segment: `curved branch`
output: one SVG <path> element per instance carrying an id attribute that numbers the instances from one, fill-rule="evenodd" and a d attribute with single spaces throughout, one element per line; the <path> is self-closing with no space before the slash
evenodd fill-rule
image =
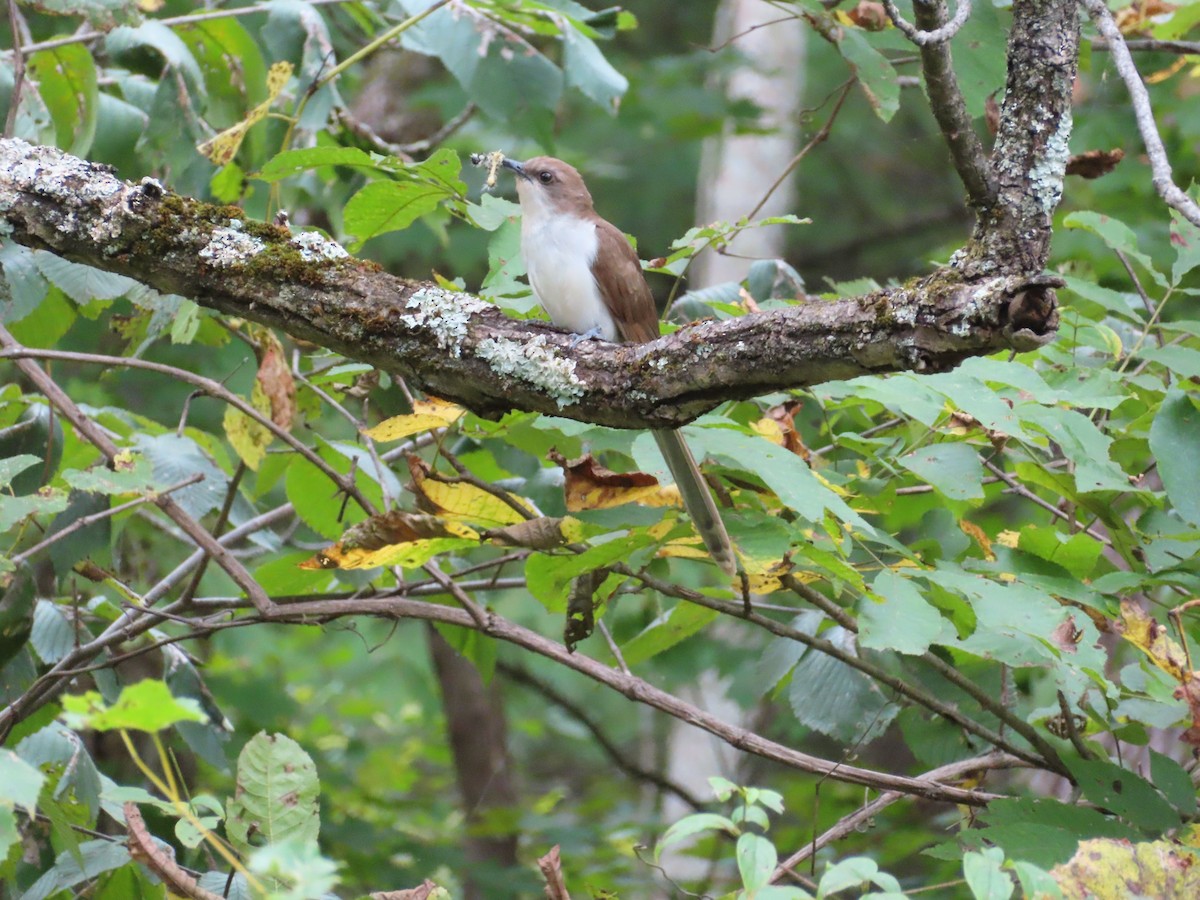
<path id="1" fill-rule="evenodd" d="M 1194 225 L 1200 226 L 1200 206 L 1174 183 L 1171 165 L 1156 124 L 1148 93 L 1130 53 L 1124 38 L 1104 0 L 1083 0 L 1088 12 L 1106 42 L 1114 63 L 1129 92 L 1139 132 L 1143 140 L 1151 166 L 1153 186 L 1166 204 L 1177 211 Z"/>
<path id="2" fill-rule="evenodd" d="M 903 370 L 942 371 L 968 357 L 1014 347 L 1028 350 L 1053 338 L 1058 323 L 1052 283 L 1035 278 L 1040 268 L 965 283 L 959 273 L 943 270 L 913 284 L 844 300 L 806 303 L 786 309 L 695 325 L 643 345 L 588 343 L 571 352 L 569 336 L 547 325 L 516 320 L 474 296 L 387 275 L 371 264 L 347 258 L 337 246 L 319 242 L 318 254 L 280 227 L 243 221 L 236 208 L 217 207 L 164 192 L 153 179 L 133 186 L 108 171 L 53 149 L 0 139 L 0 226 L 17 242 L 136 279 L 163 291 L 186 294 L 202 305 L 269 325 L 396 374 L 430 393 L 456 401 L 487 417 L 518 409 L 542 412 L 623 428 L 678 427 L 725 401 L 861 375 Z"/>
<path id="3" fill-rule="evenodd" d="M 972 0 L 960 0 L 954 17 L 949 22 L 945 21 L 945 6 L 938 0 L 914 0 L 914 10 L 920 29 L 903 19 L 893 0 L 883 0 L 885 9 L 894 25 L 913 43 L 924 48 L 946 43 L 960 31 L 972 12 Z M 940 21 L 930 30 L 921 30 L 927 28 L 927 23 L 921 21 L 922 11 L 931 11 L 936 8 L 939 12 Z"/>

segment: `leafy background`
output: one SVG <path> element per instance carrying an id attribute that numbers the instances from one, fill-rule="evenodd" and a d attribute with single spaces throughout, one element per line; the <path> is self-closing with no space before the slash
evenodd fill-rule
<path id="1" fill-rule="evenodd" d="M 1050 267 L 1067 278 L 1059 340 L 1036 353 L 971 360 L 949 374 L 857 379 L 723 407 L 687 433 L 736 491 L 728 528 L 762 577 L 774 632 L 615 577 L 604 619 L 627 665 L 657 688 L 710 703 L 776 741 L 834 760 L 912 775 L 985 752 L 989 733 L 1041 763 L 1042 772 L 990 775 L 982 786 L 1007 796 L 980 811 L 916 802 L 890 805 L 821 854 L 812 875 L 826 893 L 867 884 L 882 892 L 950 882 L 985 897 L 1040 885 L 1088 839 L 1129 838 L 1138 848 L 1194 847 L 1196 714 L 1188 639 L 1165 614 L 1197 595 L 1200 321 L 1195 315 L 1197 233 L 1157 203 L 1124 92 L 1100 46 L 1084 41 L 1071 150 L 1123 148 L 1126 161 L 1099 180 L 1068 179 Z M 350 895 L 434 879 L 458 895 L 466 877 L 464 835 L 517 835 L 526 864 L 557 844 L 574 890 L 672 896 L 670 878 L 690 890 L 767 897 L 763 872 L 864 803 L 863 789 L 731 754 L 689 774 L 683 791 L 662 787 L 692 765 L 673 723 L 539 656 L 447 626 L 438 630 L 502 695 L 518 803 L 468 820 L 460 802 L 430 634 L 419 624 L 355 617 L 305 627 L 256 624 L 198 633 L 167 620 L 91 674 L 92 705 L 64 696 L 23 716 L 0 747 L 0 876 L 13 897 L 163 895 L 108 835 L 125 799 L 141 801 L 150 829 L 221 891 L 227 869 L 202 840 L 205 830 L 227 835 L 248 864 L 234 891 L 258 882 L 288 896 Z M 583 167 L 602 214 L 637 236 L 643 257 L 662 255 L 691 227 L 701 141 L 756 126 L 753 103 L 725 100 L 715 81 L 741 64 L 737 44 L 710 50 L 714 3 L 633 2 L 618 12 L 566 2 L 461 2 L 398 34 L 403 52 L 379 52 L 322 81 L 361 47 L 430 3 L 263 3 L 250 15 L 199 17 L 189 3 L 101 3 L 19 5 L 32 52 L 11 131 L 114 166 L 124 179 L 152 175 L 182 194 L 241 205 L 248 219 L 269 220 L 279 208 L 398 274 L 457 282 L 525 316 L 511 206 L 480 191 L 484 173 L 463 164 L 468 153 L 501 147 L 517 158 L 549 151 Z M 236 528 L 290 502 L 291 510 L 237 548 L 271 596 L 340 594 L 421 577 L 419 571 L 299 568 L 365 516 L 320 470 L 177 376 L 61 360 L 46 363 L 54 379 L 130 456 L 113 472 L 6 361 L 0 361 L 1 691 L 10 704 L 42 673 L 161 585 L 190 548 L 148 505 L 133 507 L 30 554 L 49 531 L 205 473 L 173 494 L 195 518 Z M 786 256 L 815 294 L 850 295 L 946 259 L 970 225 L 921 89 L 912 49 L 894 29 L 868 30 L 838 6 L 778 4 L 810 18 L 803 131 L 818 129 L 850 72 L 860 77 L 825 144 L 798 169 L 799 216 Z M 352 418 L 371 424 L 411 409 L 404 387 L 384 376 L 364 403 L 356 365 L 113 276 L 3 243 L 3 323 L 22 345 L 144 360 L 211 377 L 270 416 L 270 355 L 298 375 L 288 428 L 376 503 L 405 496 L 406 466 L 375 467 Z M 573 457 L 587 448 L 614 469 L 655 469 L 647 438 L 517 413 L 496 424 L 468 416 L 405 445 L 434 467 L 442 445 L 476 477 L 527 498 L 549 516 L 566 511 L 549 448 Z M 448 572 L 478 565 L 514 586 L 479 595 L 496 613 L 554 638 L 560 635 L 571 556 L 541 553 L 498 569 L 504 548 L 444 551 Z M 627 507 L 580 517 L 598 552 L 718 599 L 736 599 L 702 563 L 654 556 L 664 540 L 687 532 L 661 509 Z M 315 808 L 262 846 L 244 838 L 252 811 L 232 799 L 236 784 L 267 782 L 275 751 L 319 777 L 319 849 Z M 1180 183 L 1192 180 L 1200 128 L 1193 69 L 1171 53 L 1138 54 Z M 1008 8 L 983 2 L 953 46 L 967 102 L 982 131 L 987 98 L 1001 87 Z M 478 896 L 536 895 L 542 882 L 531 864 L 501 873 L 474 870 Z M 1161 39 L 1188 35 L 1193 5 L 1125 23 Z M 177 770 L 191 812 L 143 793 L 151 774 Z M 408 155 L 383 157 L 355 123 L 383 118 Z M 224 166 L 196 150 L 240 122 L 252 122 Z M 189 590 L 212 605 L 236 591 L 213 565 Z M 784 447 L 763 438 L 767 411 L 795 398 Z M 161 678 L 179 701 L 118 697 Z M 478 110 L 434 148 L 419 142 L 472 106 Z M 11 107 L 15 73 L 0 66 L 0 111 Z M 580 649 L 613 663 L 598 635 Z M 661 301 L 673 281 L 651 276 Z"/>

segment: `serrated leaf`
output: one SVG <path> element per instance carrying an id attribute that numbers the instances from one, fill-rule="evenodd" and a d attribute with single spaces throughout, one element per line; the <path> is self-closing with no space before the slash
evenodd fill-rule
<path id="1" fill-rule="evenodd" d="M 2 272 L 0 279 L 0 322 L 7 323 L 17 322 L 34 311 L 46 296 L 49 285 L 38 269 L 33 251 L 21 245 L 7 241 L 0 245 L 0 265 Z"/>
<path id="2" fill-rule="evenodd" d="M 94 300 L 109 300 L 123 296 L 137 286 L 137 282 L 127 277 L 63 259 L 49 252 L 42 251 L 35 254 L 35 260 L 41 273 L 52 283 L 78 304 L 86 304 Z"/>
<path id="3" fill-rule="evenodd" d="M 238 758 L 237 794 L 227 802 L 226 834 L 240 854 L 249 855 L 260 843 L 277 844 L 289 841 L 316 842 L 319 829 L 318 806 L 319 783 L 312 759 L 295 741 L 283 735 L 260 732 L 245 745 Z"/>
<path id="4" fill-rule="evenodd" d="M 105 839 L 80 843 L 78 857 L 70 852 L 59 853 L 52 868 L 47 871 L 21 895 L 20 900 L 43 900 L 58 892 L 70 889 L 101 874 L 129 863 L 130 855 L 124 844 Z"/>
<path id="5" fill-rule="evenodd" d="M 872 680 L 841 661 L 822 652 L 810 650 L 802 656 L 794 668 L 788 690 L 788 700 L 800 723 L 845 744 L 867 742 L 881 734 L 898 712 L 898 708 L 884 697 Z M 837 626 L 823 633 L 823 637 L 847 649 L 852 648 L 852 641 L 841 627 Z"/>

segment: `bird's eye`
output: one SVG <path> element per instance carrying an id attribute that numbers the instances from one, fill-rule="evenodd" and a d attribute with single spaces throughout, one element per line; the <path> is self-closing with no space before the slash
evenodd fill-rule
<path id="1" fill-rule="evenodd" d="M 553 173 L 547 170 L 544 170 L 537 175 L 541 183 L 546 184 L 551 183 L 554 179 Z"/>

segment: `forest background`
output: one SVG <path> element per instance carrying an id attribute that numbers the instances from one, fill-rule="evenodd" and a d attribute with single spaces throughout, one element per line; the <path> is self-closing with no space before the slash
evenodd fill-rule
<path id="1" fill-rule="evenodd" d="M 1200 740 L 1200 697 L 1192 664 L 1200 541 L 1200 316 L 1195 315 L 1200 213 L 1190 192 L 1200 131 L 1195 4 L 1070 2 L 880 3 L 636 0 L 620 8 L 558 0 L 213 3 L 8 1 L 0 36 L 0 491 L 0 894 L 16 898 L 530 896 L 934 896 L 1184 896 L 1197 889 L 1194 751 Z M 520 277 L 519 222 L 507 175 L 488 193 L 469 155 L 500 149 L 517 158 L 550 152 L 580 167 L 603 215 L 633 235 L 672 334 L 645 348 L 580 345 L 542 324 Z M 731 585 L 703 555 L 644 428 L 681 425 L 714 482 L 744 571 Z"/>

